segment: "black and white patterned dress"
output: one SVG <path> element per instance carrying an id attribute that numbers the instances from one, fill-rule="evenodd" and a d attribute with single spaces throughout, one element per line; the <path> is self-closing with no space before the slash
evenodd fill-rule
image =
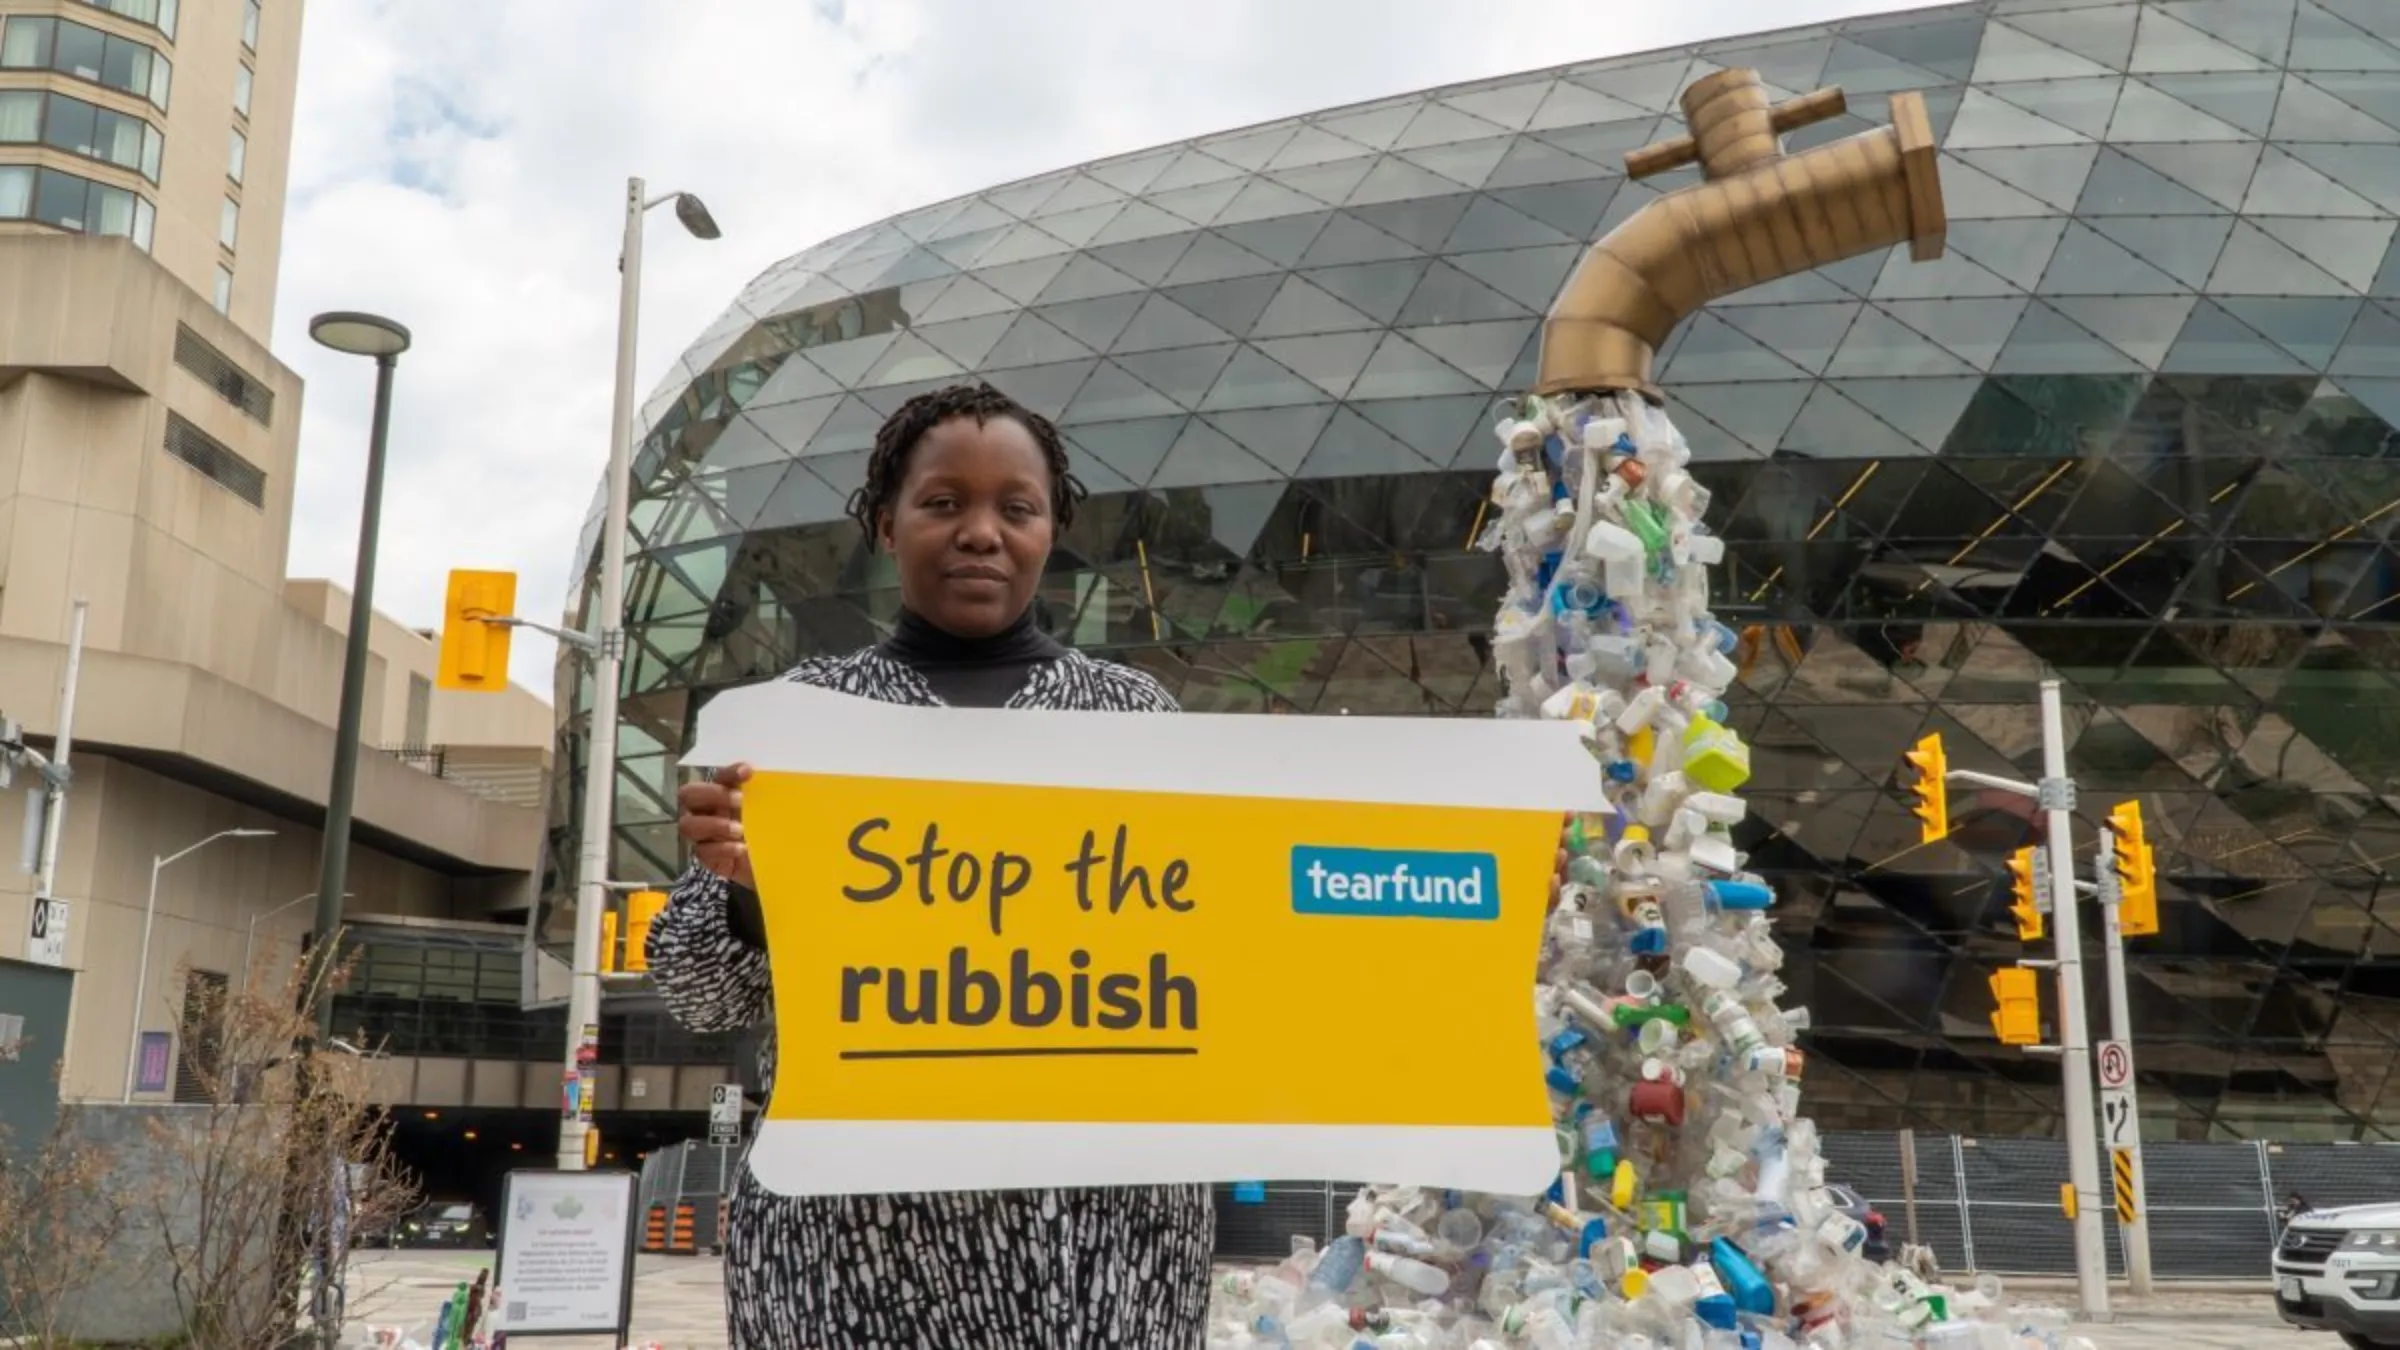
<path id="1" fill-rule="evenodd" d="M 1213 1211 L 1204 1187 L 1176 1187 L 787 1198 L 764 1191 L 744 1164 L 730 1203 L 724 1276 L 732 1343 L 740 1350 L 1191 1350 L 1203 1342 L 1214 1233 Z M 770 977 L 753 898 L 695 864 L 683 877 L 648 938 L 649 971 L 671 1015 L 695 1031 L 744 1030 L 770 1023 Z M 1051 710 L 1177 711 L 1173 698 L 1147 674 L 1052 646 L 999 706 Z M 810 659 L 789 673 L 787 679 L 891 703 L 937 706 L 939 676 L 871 647 L 844 657 Z M 769 1028 L 757 1053 L 760 1082 L 771 1093 L 777 1051 Z"/>

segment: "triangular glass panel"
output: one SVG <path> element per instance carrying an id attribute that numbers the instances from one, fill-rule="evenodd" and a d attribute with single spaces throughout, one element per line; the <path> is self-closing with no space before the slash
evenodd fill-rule
<path id="1" fill-rule="evenodd" d="M 956 376 L 964 373 L 959 363 L 931 346 L 913 332 L 901 336 L 858 382 L 862 386 L 879 386 Z"/>
<path id="2" fill-rule="evenodd" d="M 1994 297 L 2020 294 L 2022 290 L 1961 255 L 1949 253 L 1932 262 L 1917 262 L 1905 248 L 1866 256 L 1861 262 L 1879 269 L 1867 291 L 1876 300 L 1917 299 L 1940 297 Z"/>
<path id="3" fill-rule="evenodd" d="M 1101 161 L 1085 166 L 1085 172 L 1126 194 L 1137 194 L 1148 190 L 1174 159 L 1177 152 L 1172 149 L 1163 149 Z"/>
<path id="4" fill-rule="evenodd" d="M 1087 251 L 1086 255 L 1124 274 L 1154 285 L 1166 277 L 1190 246 L 1192 237 L 1184 231 L 1173 235 L 1135 241 L 1127 241 L 1095 247 Z"/>
<path id="5" fill-rule="evenodd" d="M 1978 14 L 1962 18 L 1951 18 L 1928 22 L 1902 22 L 1888 26 L 1854 23 L 1848 27 L 1847 36 L 1858 43 L 1950 78 L 1954 82 L 1967 80 L 1972 72 L 1985 24 L 1984 16 Z"/>
<path id="6" fill-rule="evenodd" d="M 1318 125 L 1334 134 L 1376 151 L 1388 150 L 1399 135 L 1415 119 L 1419 105 L 1413 101 L 1400 101 L 1383 107 L 1360 112 L 1340 113 L 1317 118 Z"/>
<path id="7" fill-rule="evenodd" d="M 1054 304 L 1146 289 L 1144 282 L 1115 269 L 1088 254 L 1077 254 L 1066 265 L 1037 295 L 1041 303 Z"/>
<path id="8" fill-rule="evenodd" d="M 1327 399 L 1326 391 L 1246 344 L 1237 351 L 1202 404 L 1202 411 L 1263 408 L 1322 402 Z"/>
<path id="9" fill-rule="evenodd" d="M 2198 297 L 2189 295 L 2145 297 L 2054 297 L 2048 302 L 2077 324 L 2099 336 L 2147 368 L 2155 369 L 2165 360 Z"/>
<path id="10" fill-rule="evenodd" d="M 1821 374 L 1848 333 L 1862 302 L 1849 301 L 1825 304 L 1731 307 L 1718 316 L 1809 374 Z"/>
<path id="11" fill-rule="evenodd" d="M 830 343 L 811 348 L 800 354 L 816 365 L 845 389 L 854 386 L 875 361 L 879 359 L 898 336 L 897 332 L 884 332 L 840 342 Z"/>
<path id="12" fill-rule="evenodd" d="M 1538 311 L 1546 311 L 1582 252 L 1580 244 L 1455 255 L 1447 261 L 1498 291 Z"/>
<path id="13" fill-rule="evenodd" d="M 1073 245 L 1030 224 L 1021 224 L 1013 228 L 976 260 L 979 267 L 989 267 L 1067 252 Z"/>
<path id="14" fill-rule="evenodd" d="M 1552 84 L 1543 100 L 1521 129 L 1535 131 L 1656 116 L 1654 112 L 1598 92 L 1571 80 L 1561 79 Z"/>
<path id="15" fill-rule="evenodd" d="M 1324 479 L 1419 473 L 1438 467 L 1348 407 L 1339 408 L 1295 476 L 1304 479 Z"/>
<path id="16" fill-rule="evenodd" d="M 1279 266 L 1212 232 L 1205 232 L 1196 239 L 1165 280 L 1166 285 L 1183 285 L 1281 271 Z"/>
<path id="17" fill-rule="evenodd" d="M 2106 217 L 2090 220 L 2090 227 L 2191 287 L 2204 287 L 2213 273 L 2233 223 L 2232 217 L 2220 214 L 2209 216 L 2165 217 Z"/>
<path id="18" fill-rule="evenodd" d="M 2400 15 L 2393 12 L 2380 0 L 2315 0 L 2321 7 L 2364 30 L 2387 39 L 2400 39 Z"/>
<path id="19" fill-rule="evenodd" d="M 917 328 L 916 335 L 962 367 L 971 369 L 979 365 L 1013 320 L 1013 316 L 1004 312 Z"/>
<path id="20" fill-rule="evenodd" d="M 2183 145 L 2153 144 L 2127 144 L 2117 148 L 2173 180 L 2230 209 L 2237 209 L 2247 195 L 2262 149 L 2260 145 L 2205 144 Z"/>
<path id="21" fill-rule="evenodd" d="M 2186 374 L 2299 375 L 2308 371 L 2287 353 L 2211 301 L 2201 300 L 2160 369 L 2166 373 Z"/>
<path id="22" fill-rule="evenodd" d="M 869 448 L 884 418 L 873 406 L 853 394 L 844 398 L 817 427 L 804 446 L 795 447 L 795 453 L 812 457 Z M 760 424 L 773 436 L 778 428 L 763 418 Z"/>
<path id="23" fill-rule="evenodd" d="M 981 269 L 974 274 L 973 279 L 1021 304 L 1034 302 L 1058 275 L 1082 255 L 1059 254 L 1037 259 Z"/>
<path id="24" fill-rule="evenodd" d="M 2238 47 L 2272 65 L 2282 65 L 2288 53 L 2294 17 L 2294 0 L 2172 0 L 2162 7 L 2180 22 Z"/>
<path id="25" fill-rule="evenodd" d="M 2400 71 L 2400 50 L 2304 0 L 2298 7 L 2287 64 L 2292 70 Z"/>
<path id="26" fill-rule="evenodd" d="M 1621 69 L 1575 74 L 1572 81 L 1609 97 L 1653 113 L 1677 111 L 1677 101 L 1684 86 L 1689 63 L 1679 55 L 1662 54 L 1657 60 Z"/>
<path id="27" fill-rule="evenodd" d="M 2122 69 L 2128 61 L 2133 43 L 2136 15 L 2130 7 L 2107 2 L 2095 7 L 2067 8 L 2045 4 L 2018 7 L 2007 14 L 2007 24 L 2068 50 L 2073 51 L 2113 68 Z"/>
<path id="28" fill-rule="evenodd" d="M 1941 447 L 1982 382 L 1980 374 L 1923 378 L 1857 378 L 1834 381 L 1836 387 L 1843 395 L 1909 437 L 1929 452 Z"/>
<path id="29" fill-rule="evenodd" d="M 1606 174 L 1623 175 L 1627 152 L 1656 142 L 1660 136 L 1676 134 L 1681 128 L 1680 118 L 1645 117 L 1637 119 L 1549 130 L 1538 133 L 1540 141 L 1598 166 Z"/>
<path id="30" fill-rule="evenodd" d="M 1428 250 L 1415 247 L 1395 236 L 1376 228 L 1348 212 L 1337 212 L 1318 235 L 1301 259 L 1301 265 L 1312 267 L 1340 265 L 1419 256 Z"/>
<path id="31" fill-rule="evenodd" d="M 1257 319 L 1282 285 L 1284 278 L 1270 274 L 1192 285 L 1170 287 L 1160 292 L 1230 333 L 1243 334 Z"/>
<path id="32" fill-rule="evenodd" d="M 1397 319 L 1401 325 L 1410 326 L 1521 317 L 1528 316 L 1530 308 L 1504 296 L 1442 261 L 1433 262 Z"/>
<path id="33" fill-rule="evenodd" d="M 1482 188 L 1516 137 L 1512 136 L 1497 136 L 1488 138 L 1399 151 L 1402 158 L 1465 188 Z"/>
<path id="34" fill-rule="evenodd" d="M 2254 139 L 2255 134 L 2214 117 L 2155 88 L 2138 78 L 2126 81 L 2107 134 L 2109 140 L 2123 142 L 2183 142 L 2242 141 Z"/>
<path id="35" fill-rule="evenodd" d="M 2400 213 L 2400 145 L 2333 145 L 2303 144 L 2284 147 L 2286 151 L 2353 191 L 2368 197 L 2388 213 Z"/>
<path id="36" fill-rule="evenodd" d="M 2066 375 L 2141 370 L 2141 366 L 2046 304 L 2036 300 L 2029 308 L 1992 367 L 1994 373 L 2018 375 Z"/>
<path id="37" fill-rule="evenodd" d="M 1217 158 L 1255 172 L 1266 166 L 1273 158 L 1298 133 L 1299 125 L 1293 122 L 1283 122 L 1252 130 L 1237 131 L 1207 138 L 1197 143 L 1197 147 Z"/>
<path id="38" fill-rule="evenodd" d="M 1226 342 L 1230 336 L 1215 325 L 1168 299 L 1153 293 L 1147 297 L 1139 311 L 1110 349 L 1119 354 Z"/>
<path id="39" fill-rule="evenodd" d="M 2276 146 L 2268 146 L 2259 165 L 2242 212 L 2247 215 L 2373 218 L 2386 214 L 2381 209 Z"/>
<path id="40" fill-rule="evenodd" d="M 1280 290 L 1248 331 L 1249 337 L 1281 337 L 1379 327 L 1379 320 L 1364 314 L 1298 276 L 1284 277 Z"/>
<path id="41" fill-rule="evenodd" d="M 1488 391 L 1443 361 L 1396 333 L 1387 333 L 1344 396 L 1365 399 L 1480 392 Z"/>
<path id="42" fill-rule="evenodd" d="M 1333 215 L 1328 210 L 1262 221 L 1244 222 L 1226 227 L 1220 231 L 1223 236 L 1258 256 L 1287 266 L 1296 264 Z"/>
<path id="43" fill-rule="evenodd" d="M 2082 223 L 2072 223 L 2063 237 L 2037 290 L 2046 294 L 2075 295 L 2177 294 L 2185 289 L 2183 285 Z"/>
<path id="44" fill-rule="evenodd" d="M 2373 91 L 2382 96 L 2362 105 L 2370 111 L 2354 106 L 2358 77 L 2321 73 L 2311 79 L 2294 74 L 2285 77 L 2270 136 L 2277 141 L 2352 143 L 2400 143 L 2400 131 L 2385 119 L 2400 114 L 2400 96 L 2387 89 Z M 2375 82 L 2388 86 L 2387 77 Z"/>
<path id="45" fill-rule="evenodd" d="M 1325 204 L 1266 178 L 1253 178 L 1246 182 L 1239 193 L 1215 216 L 1214 224 L 1229 224 L 1311 212 L 1322 208 Z"/>
<path id="46" fill-rule="evenodd" d="M 1990 85 L 2014 81 L 2035 81 L 2109 74 L 2109 68 L 2002 22 L 1987 23 L 1971 81 L 1977 85 Z"/>
<path id="47" fill-rule="evenodd" d="M 1376 332 L 1327 334 L 1307 337 L 1260 340 L 1253 345 L 1283 366 L 1298 373 L 1335 398 L 1344 397 L 1376 349 L 1382 335 Z"/>
<path id="48" fill-rule="evenodd" d="M 2253 223 L 2316 265 L 2361 292 L 2371 285 L 2380 262 L 2393 237 L 2396 223 L 2388 217 L 2371 220 L 2298 218 L 2277 215 L 2257 217 Z"/>
<path id="49" fill-rule="evenodd" d="M 1034 314 L 1093 351 L 1106 351 L 1147 298 L 1143 293 L 1135 292 L 1039 307 Z"/>
<path id="50" fill-rule="evenodd" d="M 1436 465 L 1447 465 L 1466 442 L 1483 434 L 1492 399 L 1486 394 L 1440 397 L 1414 397 L 1369 401 L 1352 400 L 1350 407 Z"/>
<path id="51" fill-rule="evenodd" d="M 982 369 L 999 370 L 1058 362 L 1092 355 L 1091 349 L 1061 331 L 1054 325 L 1031 313 L 1021 313 L 987 354 L 982 363 Z"/>
<path id="52" fill-rule="evenodd" d="M 1171 416 L 1182 411 L 1177 404 L 1114 363 L 1103 361 L 1078 390 L 1061 421 L 1076 424 Z"/>
<path id="53" fill-rule="evenodd" d="M 790 457 L 787 451 L 770 439 L 751 414 L 743 414 L 734 418 L 708 447 L 701 460 L 701 466 L 711 470 L 737 470 L 755 472 L 755 466 L 780 464 Z M 829 404 L 838 400 L 829 398 L 815 401 Z M 779 412 L 785 407 L 802 405 L 780 405 L 775 411 Z"/>
<path id="54" fill-rule="evenodd" d="M 2208 288 L 2212 293 L 2271 295 L 2345 295 L 2354 293 L 2354 289 L 2320 269 L 2248 221 L 2237 222 Z"/>
<path id="55" fill-rule="evenodd" d="M 1383 233 L 1412 245 L 1417 252 L 1434 253 L 1439 251 L 1475 198 L 1471 193 L 1455 192 L 1443 196 L 1398 203 L 1352 208 L 1347 214 Z"/>
<path id="56" fill-rule="evenodd" d="M 846 498 L 803 466 L 796 465 L 756 504 L 754 516 L 742 523 L 745 529 L 763 531 L 798 525 L 822 523 L 841 519 L 846 510 Z"/>
<path id="57" fill-rule="evenodd" d="M 1430 266 L 1423 258 L 1352 266 L 1314 268 L 1300 275 L 1379 322 L 1391 322 L 1405 305 Z"/>
<path id="58" fill-rule="evenodd" d="M 1940 168 L 1948 216 L 1953 220 L 2000 218 L 2047 217 L 2059 209 L 2007 184 L 1953 156 L 1944 154 Z"/>
<path id="59" fill-rule="evenodd" d="M 1785 42 L 1760 43 L 1748 38 L 1734 39 L 1733 44 L 1720 48 L 1712 44 L 1701 52 L 1721 67 L 1757 69 L 1768 86 L 1795 93 L 1811 92 L 1820 84 L 1833 41 L 1829 34 Z"/>
<path id="60" fill-rule="evenodd" d="M 1486 188 L 1497 189 L 1565 182 L 1578 182 L 1607 179 L 1612 174 L 1609 169 L 1535 137 L 1518 136 L 1486 179 Z"/>
<path id="61" fill-rule="evenodd" d="M 1150 205 L 1200 227 L 1213 222 L 1219 213 L 1240 191 L 1247 179 L 1230 179 L 1222 181 L 1157 193 L 1146 199 Z"/>
<path id="62" fill-rule="evenodd" d="M 1478 252 L 1575 242 L 1567 235 L 1520 212 L 1489 195 L 1477 194 L 1459 222 L 1441 247 L 1444 252 Z"/>
<path id="63" fill-rule="evenodd" d="M 1822 372 L 1833 377 L 1968 375 L 1977 370 L 1899 319 L 1871 305 L 1855 315 L 1842 331 L 1840 346 Z M 2008 299 L 1888 302 L 1889 306 L 1933 307 L 1948 328 L 1964 329 L 1966 320 L 1947 313 L 1949 307 L 1971 306 L 1987 327 L 1972 336 L 1995 353 L 2026 302 L 2022 297 Z M 1728 319 L 1741 311 L 1727 310 Z"/>
<path id="64" fill-rule="evenodd" d="M 1115 358 L 1116 363 L 1151 387 L 1186 408 L 1197 408 L 1232 354 L 1235 345 L 1229 342 L 1209 346 L 1120 355 Z"/>
<path id="65" fill-rule="evenodd" d="M 2117 74 L 2100 77 L 2044 81 L 1991 87 L 1990 92 L 2001 100 L 2094 139 L 2106 136 L 2126 80 Z"/>
<path id="66" fill-rule="evenodd" d="M 1070 398 L 1081 386 L 1098 364 L 1096 357 L 1081 360 L 988 374 L 987 380 L 1026 408 L 1056 420 L 1061 417 Z"/>
<path id="67" fill-rule="evenodd" d="M 1070 177 L 1060 189 L 1043 201 L 1041 205 L 1030 213 L 1030 218 L 1037 220 L 1084 210 L 1095 206 L 1122 202 L 1127 195 L 1121 190 L 1091 177 L 1079 173 Z"/>
<path id="68" fill-rule="evenodd" d="M 1959 221 L 1950 227 L 1949 242 L 1959 253 L 2019 287 L 2033 288 L 2045 272 L 2063 232 L 2064 221 L 2052 220 Z"/>
<path id="69" fill-rule="evenodd" d="M 1903 458 L 1923 456 L 1930 453 L 1836 390 L 1834 383 L 1819 383 L 1785 434 L 1779 450 L 1815 457 L 1844 459 Z"/>
<path id="70" fill-rule="evenodd" d="M 1314 126 L 1304 126 L 1278 150 L 1265 167 L 1270 171 L 1305 167 L 1373 155 L 1374 149 Z"/>
<path id="71" fill-rule="evenodd" d="M 1334 404 L 1319 402 L 1308 405 L 1209 412 L 1206 420 L 1248 451 L 1286 475 L 1296 473 L 1334 412 Z M 1311 397 L 1322 397 L 1311 390 Z"/>
<path id="72" fill-rule="evenodd" d="M 2097 144 L 2066 146 L 1968 150 L 1956 152 L 1956 157 L 2024 193 L 2065 212 L 2079 200 L 2099 149 Z"/>
<path id="73" fill-rule="evenodd" d="M 2361 312 L 2329 369 L 2336 376 L 2359 376 L 2400 378 L 2400 317 L 2384 306 L 2370 303 Z"/>
<path id="74" fill-rule="evenodd" d="M 1209 534 L 1217 545 L 1236 558 L 1247 556 L 1284 495 L 1282 482 L 1268 483 L 1203 487 L 1202 496 L 1206 504 Z"/>
<path id="75" fill-rule="evenodd" d="M 1361 158 L 1298 169 L 1276 171 L 1271 176 L 1274 181 L 1327 207 L 1340 204 L 1353 193 L 1373 166 L 1372 158 Z M 1295 217 L 1285 215 L 1271 218 L 1277 220 L 1289 220 Z M 1227 221 L 1221 217 L 1219 224 L 1224 225 Z"/>
<path id="76" fill-rule="evenodd" d="M 1148 481 L 1152 490 L 1240 483 L 1275 482 L 1283 476 L 1278 470 L 1253 456 L 1200 419 L 1193 419 L 1183 428 L 1182 433 Z"/>
<path id="77" fill-rule="evenodd" d="M 1704 311 L 1693 319 L 1687 334 L 1660 374 L 1669 383 L 1730 383 L 1798 378 L 1808 374 L 1764 345 L 1745 334 L 1714 313 Z"/>
<path id="78" fill-rule="evenodd" d="M 1349 205 L 1366 205 L 1445 195 L 1458 192 L 1463 185 L 1441 176 L 1395 155 L 1386 155 L 1376 163 L 1349 196 Z"/>
<path id="79" fill-rule="evenodd" d="M 1537 330 L 1539 321 L 1528 318 L 1407 328 L 1403 330 L 1409 339 L 1446 362 L 1486 389 L 1503 390 L 1506 376 Z"/>
<path id="80" fill-rule="evenodd" d="M 1954 83 L 1952 78 L 1911 64 L 1901 59 L 1873 50 L 1847 38 L 1836 38 L 1829 55 L 1821 82 L 1839 85 L 1855 97 L 1929 88 Z"/>
<path id="81" fill-rule="evenodd" d="M 2217 71 L 2254 71 L 2268 68 L 2268 63 L 2249 53 L 2216 39 L 2153 8 L 2142 9 L 2129 69 L 2136 74 Z"/>
<path id="82" fill-rule="evenodd" d="M 808 399 L 756 410 L 734 423 L 738 429 L 744 420 L 754 422 L 758 430 L 788 455 L 798 455 L 806 448 L 811 439 L 843 400 L 841 395 L 833 395 Z M 717 452 L 724 447 L 731 435 L 720 439 L 719 445 L 712 447 L 708 462 L 717 463 Z M 723 462 L 730 467 L 735 461 L 728 459 Z"/>
<path id="83" fill-rule="evenodd" d="M 2355 299 L 2313 299 L 2220 296 L 2218 303 L 2236 318 L 2267 337 L 2312 370 L 2325 371 L 2357 316 L 2362 302 Z"/>
<path id="84" fill-rule="evenodd" d="M 808 361 L 788 358 L 783 359 L 764 383 L 747 401 L 745 406 L 752 410 L 759 410 L 802 399 L 837 392 L 840 387 L 829 376 Z"/>
<path id="85" fill-rule="evenodd" d="M 1074 446 L 1136 487 L 1145 484 L 1192 419 L 1181 416 L 1161 416 L 1073 428 L 1065 437 Z"/>
<path id="86" fill-rule="evenodd" d="M 1617 182 L 1613 179 L 1595 179 L 1579 182 L 1512 188 L 1494 191 L 1491 195 L 1511 208 L 1545 224 L 1571 240 L 1586 240 L 1592 237 L 1598 221 L 1616 192 Z"/>
<path id="87" fill-rule="evenodd" d="M 2026 302 L 2022 296 L 1981 299 L 1893 300 L 1879 302 L 1880 307 L 1916 333 L 1926 336 L 1976 369 L 1988 369 L 2021 316 Z M 1867 329 L 1868 316 L 1863 316 L 1852 335 L 1872 343 L 1878 351 L 1889 350 L 1892 359 L 1918 364 L 1918 359 L 1905 354 L 1903 348 L 1884 348 L 1881 329 Z M 1853 368 L 1846 352 L 1838 356 L 1830 371 L 1835 374 L 1943 373 L 1937 370 L 1880 371 Z"/>
<path id="88" fill-rule="evenodd" d="M 1195 149 L 1188 149 L 1167 166 L 1145 190 L 1145 195 L 1155 204 L 1165 206 L 1162 195 L 1178 190 L 1243 177 L 1244 169 Z"/>

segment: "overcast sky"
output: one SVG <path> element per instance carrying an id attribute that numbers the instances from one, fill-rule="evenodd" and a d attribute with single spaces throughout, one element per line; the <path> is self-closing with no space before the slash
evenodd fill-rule
<path id="1" fill-rule="evenodd" d="M 613 355 L 619 203 L 626 175 L 703 195 L 726 230 L 717 244 L 690 241 L 659 211 L 646 249 L 637 408 L 679 354 L 760 270 L 823 239 L 913 207 L 1074 163 L 1274 118 L 1433 86 L 1726 35 L 1912 6 L 1898 0 L 1212 0 L 308 0 L 275 349 L 307 382 L 290 572 L 349 582 L 354 566 L 372 367 L 314 347 L 305 321 L 323 309 L 373 309 L 405 322 L 416 336 L 398 380 L 376 598 L 379 608 L 417 627 L 438 624 L 447 570 L 481 565 L 517 571 L 522 616 L 556 623 L 579 526 L 604 465 Z M 514 677 L 548 697 L 552 644 L 520 633 Z"/>

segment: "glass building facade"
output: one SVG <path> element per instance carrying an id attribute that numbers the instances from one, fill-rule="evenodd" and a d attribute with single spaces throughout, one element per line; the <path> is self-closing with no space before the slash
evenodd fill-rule
<path id="1" fill-rule="evenodd" d="M 1152 671 L 1194 711 L 1487 716 L 1497 693 L 1485 646 L 1503 575 L 1474 538 L 1495 453 L 1495 400 L 1529 383 L 1540 317 L 1585 245 L 1692 175 L 1628 182 L 1623 153 L 1681 132 L 1678 91 L 1718 67 L 1756 67 L 1780 97 L 1839 84 L 1854 114 L 1790 137 L 1794 150 L 1879 124 L 1888 92 L 1922 89 L 1934 114 L 1952 226 L 1944 260 L 1873 255 L 1727 298 L 1682 327 L 1660 373 L 1731 547 L 1716 593 L 1744 637 L 1735 719 L 1756 750 L 1745 847 L 1778 885 L 1789 985 L 1812 1010 L 1809 1110 L 1825 1125 L 2045 1133 L 2057 1128 L 2057 1066 L 1994 1043 L 1986 976 L 2022 952 L 2008 913 L 2007 854 L 2029 837 L 2024 803 L 1954 793 L 1955 836 L 1923 848 L 1894 774 L 1906 744 L 1939 731 L 1957 768 L 2038 777 L 2037 679 L 2062 677 L 2084 826 L 2138 798 L 2161 871 L 2162 933 L 2131 942 L 2130 1008 L 2152 1138 L 2400 1139 L 2400 552 L 2400 221 L 2400 9 L 2381 0 L 1987 0 L 1582 64 L 1352 106 L 1054 172 L 882 221 L 799 253 L 758 277 L 685 355 L 639 419 L 614 867 L 621 878 L 679 871 L 671 798 L 696 710 L 712 692 L 875 639 L 896 611 L 892 574 L 841 516 L 878 421 L 916 391 L 979 376 L 1060 422 L 1094 500 L 1061 543 L 1042 592 L 1046 620 L 1065 641 Z M 581 773 L 558 784 L 548 939 L 564 941 Z M 561 764 L 584 764 L 588 674 L 560 665 Z M 590 619 L 596 503 L 570 621 Z M 2107 1026 L 2093 946 L 2094 1033 Z"/>

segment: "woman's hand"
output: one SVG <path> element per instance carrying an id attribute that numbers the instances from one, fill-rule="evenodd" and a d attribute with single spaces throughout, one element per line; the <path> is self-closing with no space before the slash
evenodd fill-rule
<path id="1" fill-rule="evenodd" d="M 695 846 L 695 856 L 707 870 L 740 886 L 756 889 L 741 817 L 741 787 L 753 772 L 748 764 L 736 764 L 718 770 L 711 780 L 683 784 L 677 793 L 681 814 L 677 825 L 681 837 Z"/>

